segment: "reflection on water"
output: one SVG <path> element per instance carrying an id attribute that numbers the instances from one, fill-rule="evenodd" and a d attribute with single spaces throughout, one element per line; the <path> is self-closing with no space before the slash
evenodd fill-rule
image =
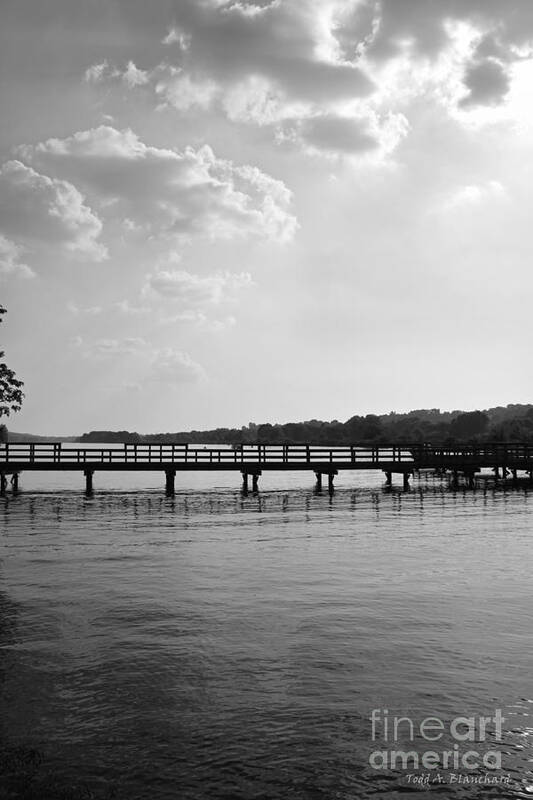
<path id="1" fill-rule="evenodd" d="M 341 475 L 334 495 L 315 493 L 308 475 L 263 476 L 259 494 L 241 495 L 237 476 L 229 474 L 186 476 L 174 497 L 164 497 L 160 475 L 97 475 L 95 497 L 84 497 L 79 476 L 23 476 L 22 493 L 1 499 L 0 578 L 0 774 L 6 797 L 185 798 L 280 798 L 345 800 L 362 797 L 394 798 L 414 790 L 419 796 L 530 797 L 533 722 L 529 486 L 452 489 L 429 475 L 420 477 L 409 492 L 383 489 L 375 474 Z M 384 709 L 413 718 L 491 715 L 499 707 L 505 716 L 499 775 L 510 775 L 510 784 L 413 786 L 402 769 L 378 771 L 369 765 L 369 754 L 383 743 L 371 742 L 371 709 Z M 490 739 L 474 745 L 480 753 L 497 745 Z M 447 737 L 434 750 L 454 745 Z M 482 767 L 467 774 L 483 777 Z"/>

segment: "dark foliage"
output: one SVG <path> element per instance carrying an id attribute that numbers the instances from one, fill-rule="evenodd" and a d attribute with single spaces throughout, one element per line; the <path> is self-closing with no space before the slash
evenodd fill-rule
<path id="1" fill-rule="evenodd" d="M 421 409 L 402 414 L 392 412 L 386 415 L 353 416 L 343 423 L 336 420 L 329 422 L 314 420 L 297 423 L 276 424 L 266 423 L 258 425 L 252 423 L 241 428 L 222 428 L 200 431 L 196 430 L 180 432 L 142 435 L 128 432 L 93 431 L 82 436 L 80 441 L 91 442 L 165 443 L 218 444 L 265 443 L 300 443 L 333 445 L 337 444 L 372 443 L 472 443 L 488 441 L 512 441 L 533 442 L 533 405 L 510 405 L 481 411 L 465 412 L 460 411 L 442 412 L 438 409 Z"/>
<path id="2" fill-rule="evenodd" d="M 9 416 L 11 412 L 15 412 L 20 410 L 24 396 L 22 389 L 24 383 L 17 378 L 14 371 L 8 367 L 4 360 L 4 351 L 0 351 L 0 417 L 5 416 Z M 2 318 L 6 311 L 4 307 L 0 305 L 0 323 L 2 322 Z"/>

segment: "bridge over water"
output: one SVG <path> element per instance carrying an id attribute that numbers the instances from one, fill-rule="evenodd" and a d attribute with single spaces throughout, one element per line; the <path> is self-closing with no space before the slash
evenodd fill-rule
<path id="1" fill-rule="evenodd" d="M 430 469 L 451 473 L 455 481 L 460 473 L 473 483 L 475 474 L 484 469 L 492 470 L 496 478 L 517 477 L 518 471 L 524 471 L 533 481 L 533 445 L 517 443 L 449 446 L 424 444 L 395 444 L 334 446 L 283 444 L 247 444 L 231 446 L 207 447 L 199 445 L 154 443 L 150 444 L 128 444 L 106 447 L 82 447 L 52 443 L 15 442 L 0 445 L 0 492 L 5 494 L 10 476 L 13 489 L 17 491 L 20 472 L 30 471 L 77 471 L 84 474 L 87 493 L 93 491 L 93 476 L 96 471 L 161 471 L 165 473 L 166 492 L 170 494 L 174 492 L 176 472 L 231 471 L 241 472 L 244 490 L 248 490 L 248 482 L 251 477 L 253 490 L 257 490 L 259 477 L 263 471 L 308 471 L 316 473 L 317 486 L 321 488 L 323 476 L 327 478 L 329 490 L 333 491 L 334 477 L 342 470 L 377 470 L 385 473 L 386 483 L 391 485 L 393 473 L 402 475 L 404 488 L 408 488 L 410 476 L 417 470 Z"/>

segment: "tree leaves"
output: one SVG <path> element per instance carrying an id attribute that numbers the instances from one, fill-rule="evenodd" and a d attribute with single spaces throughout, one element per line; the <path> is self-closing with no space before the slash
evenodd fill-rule
<path id="1" fill-rule="evenodd" d="M 17 378 L 15 372 L 7 366 L 4 360 L 5 352 L 0 350 L 0 417 L 10 415 L 10 413 L 20 411 L 24 395 L 22 389 L 24 382 Z M 3 322 L 2 318 L 6 311 L 4 307 L 0 305 L 0 322 Z"/>

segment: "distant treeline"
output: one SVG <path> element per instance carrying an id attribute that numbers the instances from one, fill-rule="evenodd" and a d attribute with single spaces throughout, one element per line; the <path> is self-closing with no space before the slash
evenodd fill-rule
<path id="1" fill-rule="evenodd" d="M 384 415 L 353 416 L 344 423 L 336 420 L 329 422 L 314 420 L 282 424 L 250 424 L 241 428 L 219 428 L 211 430 L 151 434 L 145 435 L 127 431 L 92 431 L 81 436 L 79 442 L 131 443 L 149 443 L 153 442 L 205 444 L 284 443 L 334 444 L 403 442 L 462 443 L 493 441 L 516 441 L 533 442 L 533 405 L 519 405 L 515 404 L 481 411 L 464 412 L 459 410 L 444 413 L 437 409 L 422 409 L 400 414 L 394 412 Z"/>
<path id="2" fill-rule="evenodd" d="M 67 443 L 78 442 L 80 437 L 78 436 L 58 436 L 54 435 L 50 436 L 46 435 L 40 435 L 24 433 L 20 433 L 9 431 L 7 434 L 8 441 L 13 443 L 20 442 L 45 443 L 59 443 L 63 442 Z"/>

